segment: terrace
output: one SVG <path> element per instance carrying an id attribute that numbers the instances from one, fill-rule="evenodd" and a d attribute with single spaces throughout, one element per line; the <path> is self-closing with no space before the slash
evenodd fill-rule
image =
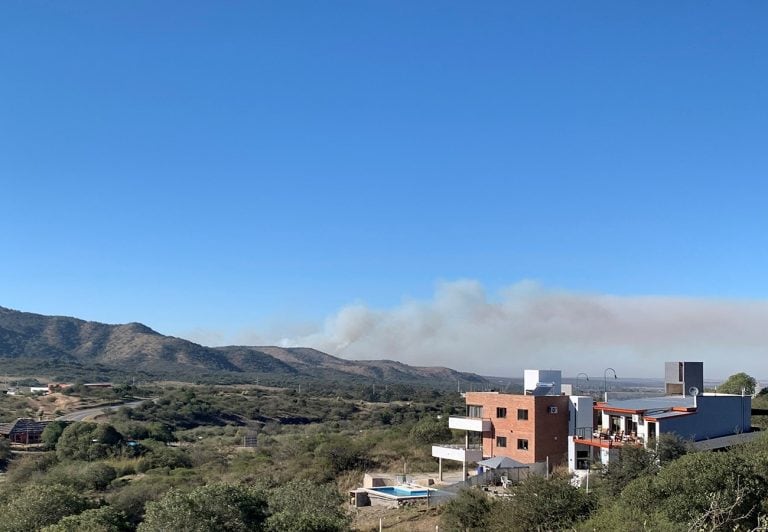
<path id="1" fill-rule="evenodd" d="M 644 445 L 644 439 L 632 433 L 627 435 L 620 431 L 615 433 L 601 432 L 596 431 L 589 435 L 575 436 L 574 441 L 578 444 L 607 449 L 619 447 L 626 445 L 636 445 L 640 446 Z"/>

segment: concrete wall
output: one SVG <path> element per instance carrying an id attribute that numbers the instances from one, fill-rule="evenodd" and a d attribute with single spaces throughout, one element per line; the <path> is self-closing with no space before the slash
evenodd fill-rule
<path id="1" fill-rule="evenodd" d="M 691 387 L 696 387 L 701 392 L 703 392 L 703 362 L 665 362 L 665 388 L 667 394 L 673 394 L 690 395 L 689 391 Z"/>
<path id="2" fill-rule="evenodd" d="M 570 412 L 569 435 L 579 435 L 587 438 L 592 433 L 593 429 L 594 414 L 593 399 L 588 396 L 570 396 Z"/>
<path id="3" fill-rule="evenodd" d="M 695 414 L 659 420 L 659 434 L 673 432 L 685 439 L 700 440 L 718 437 L 736 433 L 749 432 L 751 428 L 751 397 L 747 396 L 723 395 L 699 395 L 697 399 L 697 409 Z"/>

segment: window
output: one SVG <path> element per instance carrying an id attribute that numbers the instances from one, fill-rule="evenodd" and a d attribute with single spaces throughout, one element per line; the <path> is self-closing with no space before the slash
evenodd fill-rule
<path id="1" fill-rule="evenodd" d="M 558 407 L 556 406 L 549 406 L 548 409 L 548 413 L 553 414 L 557 414 L 558 412 Z"/>
<path id="2" fill-rule="evenodd" d="M 467 413 L 468 417 L 481 418 L 482 418 L 483 412 L 483 407 L 480 405 L 467 405 Z"/>
<path id="3" fill-rule="evenodd" d="M 498 447 L 502 447 L 502 448 L 507 446 L 507 442 L 506 437 L 497 437 L 496 440 L 496 446 Z"/>
<path id="4" fill-rule="evenodd" d="M 528 410 L 526 409 L 518 409 L 517 412 L 517 419 L 520 420 L 528 420 Z"/>
<path id="5" fill-rule="evenodd" d="M 526 439 L 518 439 L 517 442 L 517 449 L 520 450 L 528 450 L 528 440 Z"/>
<path id="6" fill-rule="evenodd" d="M 507 408 L 497 407 L 496 410 L 496 417 L 499 418 L 506 418 L 507 414 Z"/>

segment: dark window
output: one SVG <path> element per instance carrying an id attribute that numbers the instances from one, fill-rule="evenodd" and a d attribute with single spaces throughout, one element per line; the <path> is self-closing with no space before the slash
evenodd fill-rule
<path id="1" fill-rule="evenodd" d="M 480 405 L 468 405 L 467 408 L 467 413 L 468 417 L 481 418 L 482 418 L 483 412 L 483 407 Z"/>
<path id="2" fill-rule="evenodd" d="M 506 437 L 497 437 L 496 440 L 496 446 L 499 447 L 506 447 L 507 444 Z"/>
<path id="3" fill-rule="evenodd" d="M 506 418 L 507 414 L 507 409 L 505 408 L 497 407 L 496 410 L 496 417 L 499 418 Z"/>
<path id="4" fill-rule="evenodd" d="M 528 420 L 528 410 L 526 409 L 518 409 L 517 414 L 517 419 L 520 420 Z"/>
<path id="5" fill-rule="evenodd" d="M 526 439 L 518 439 L 517 442 L 517 449 L 520 450 L 528 450 L 528 440 Z"/>

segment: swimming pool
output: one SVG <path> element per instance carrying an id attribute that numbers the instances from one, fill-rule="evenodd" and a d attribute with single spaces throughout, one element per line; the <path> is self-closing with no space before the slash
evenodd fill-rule
<path id="1" fill-rule="evenodd" d="M 380 493 L 397 497 L 426 497 L 428 494 L 428 490 L 424 488 L 413 488 L 406 486 L 386 486 L 384 487 L 369 488 L 373 491 Z"/>

